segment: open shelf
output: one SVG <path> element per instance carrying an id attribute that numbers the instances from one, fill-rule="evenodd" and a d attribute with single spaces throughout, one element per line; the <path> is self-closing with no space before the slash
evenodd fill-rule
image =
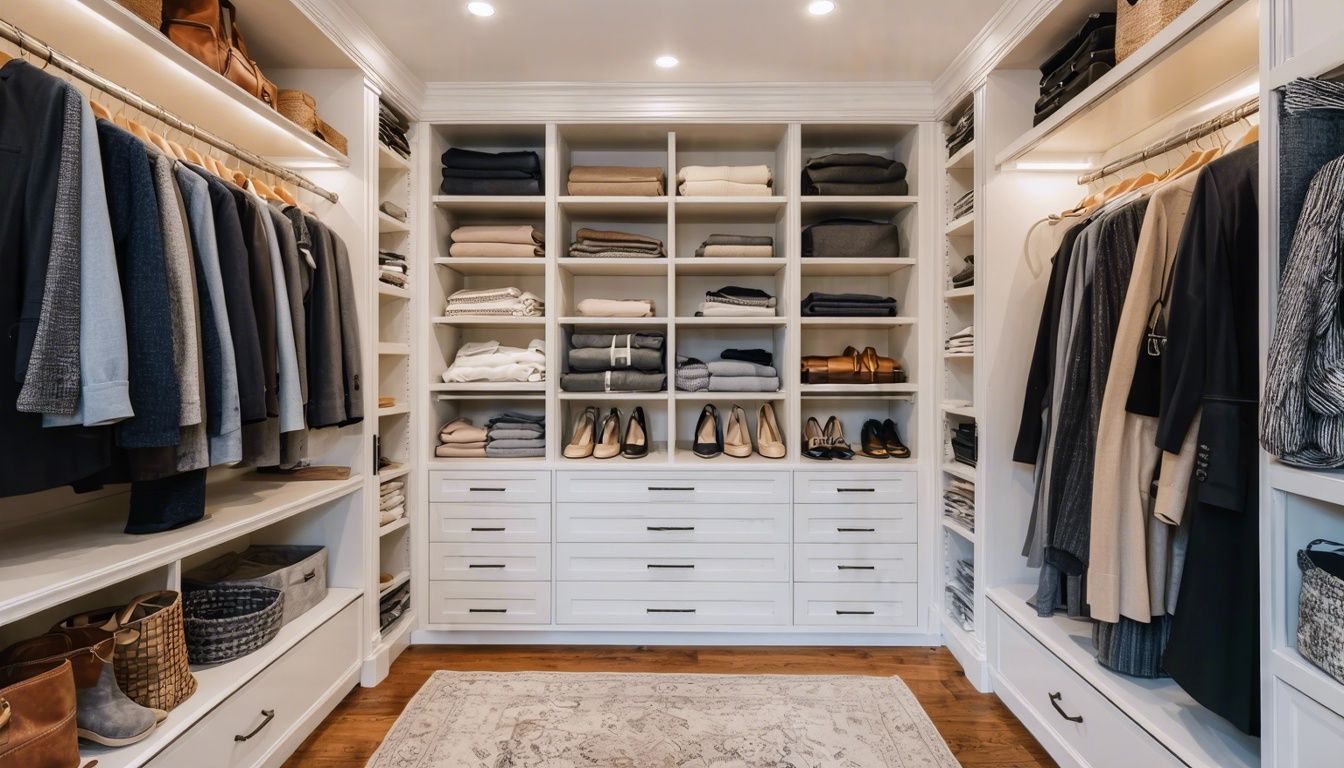
<path id="1" fill-rule="evenodd" d="M 435 325 L 461 326 L 471 326 L 484 328 L 499 327 L 513 327 L 544 326 L 546 322 L 546 317 L 486 315 L 484 316 L 466 316 L 436 317 L 431 320 Z"/>
<path id="2" fill-rule="evenodd" d="M 941 520 L 943 527 L 955 534 L 974 546 L 975 541 L 974 536 L 974 532 L 952 519 L 944 515 Z"/>
<path id="3" fill-rule="evenodd" d="M 678 220 L 693 221 L 706 218 L 713 220 L 728 217 L 755 218 L 775 215 L 784 209 L 788 198 L 780 196 L 766 197 L 735 196 L 721 197 L 674 197 L 674 203 Z"/>
<path id="4" fill-rule="evenodd" d="M 379 211 L 377 215 L 379 234 L 402 233 L 409 232 L 410 228 L 409 223 L 397 219 L 384 212 Z"/>
<path id="5" fill-rule="evenodd" d="M 409 526 L 410 522 L 409 516 L 404 516 L 399 519 L 385 525 L 380 526 L 378 530 L 378 534 L 380 538 L 385 537 L 397 531 Z"/>
<path id="6" fill-rule="evenodd" d="M 379 355 L 388 356 L 406 356 L 410 354 L 410 345 L 405 343 L 381 342 L 377 345 L 377 350 Z"/>
<path id="7" fill-rule="evenodd" d="M 667 273 L 669 260 L 665 257 L 653 258 L 583 258 L 563 257 L 557 261 L 560 268 L 569 273 L 579 275 L 626 275 L 630 276 L 661 275 Z"/>
<path id="8" fill-rule="evenodd" d="M 605 401 L 614 400 L 632 400 L 649 401 L 666 400 L 670 393 L 666 391 L 654 392 L 570 392 L 562 391 L 558 394 L 560 400 L 584 401 L 589 400 Z"/>
<path id="9" fill-rule="evenodd" d="M 411 168 L 410 160 L 402 156 L 383 143 L 378 142 L 378 165 L 380 170 L 401 171 L 409 171 Z"/>
<path id="10" fill-rule="evenodd" d="M 641 328 L 662 327 L 668 324 L 669 318 L 657 316 L 653 317 L 600 317 L 578 316 L 568 316 L 559 318 L 560 325 L 591 327 L 628 328 Z"/>
<path id="11" fill-rule="evenodd" d="M 465 275 L 544 275 L 546 263 L 544 259 L 536 257 L 522 258 L 457 257 L 439 257 L 434 259 L 433 263 Z"/>
<path id="12" fill-rule="evenodd" d="M 916 196 L 802 196 L 801 201 L 803 214 L 847 215 L 865 217 L 875 217 L 884 216 L 913 207 L 919 202 Z"/>
<path id="13" fill-rule="evenodd" d="M 779 316 L 773 317 L 697 317 L 692 316 L 674 318 L 675 324 L 681 326 L 691 326 L 703 328 L 773 327 L 782 327 L 787 325 L 788 318 Z"/>
<path id="14" fill-rule="evenodd" d="M 1312 470 L 1293 467 L 1272 459 L 1269 463 L 1269 478 L 1271 486 L 1275 489 L 1340 506 L 1344 506 L 1344 470 Z"/>
<path id="15" fill-rule="evenodd" d="M 830 327 L 853 329 L 866 329 L 877 330 L 905 326 L 914 326 L 918 320 L 912 316 L 862 317 L 815 317 L 803 316 L 800 321 L 802 326 L 807 327 L 825 328 Z"/>
<path id="16" fill-rule="evenodd" d="M 916 258 L 906 257 L 898 258 L 801 258 L 801 274 L 805 276 L 826 275 L 862 276 L 871 275 L 888 275 L 915 266 L 917 262 Z"/>
<path id="17" fill-rule="evenodd" d="M 465 392 L 514 394 L 519 393 L 545 393 L 547 384 L 543 381 L 538 382 L 468 382 L 438 383 L 432 384 L 429 388 L 431 392 L 444 393 Z"/>
<path id="18" fill-rule="evenodd" d="M 1274 676 L 1284 681 L 1341 717 L 1344 717 L 1344 686 L 1320 668 L 1306 659 L 1294 647 L 1279 647 L 1271 653 L 1270 663 Z"/>
<path id="19" fill-rule="evenodd" d="M 1272 67 L 1263 84 L 1268 89 L 1276 89 L 1298 78 L 1330 77 L 1344 70 L 1344 29 L 1333 33 L 1307 50 L 1294 55 L 1283 63 Z"/>
<path id="20" fill-rule="evenodd" d="M 409 290 L 378 281 L 377 287 L 379 295 L 406 300 L 410 300 L 411 296 Z"/>
<path id="21" fill-rule="evenodd" d="M 730 467 L 762 467 L 782 468 L 788 461 L 787 457 L 776 459 L 764 457 L 753 451 L 751 455 L 744 457 L 734 457 L 724 454 L 709 458 L 701 457 L 688 448 L 678 447 L 672 454 L 672 464 L 719 468 L 726 465 Z"/>
<path id="22" fill-rule="evenodd" d="M 775 274 L 785 269 L 787 263 L 785 259 L 777 258 L 730 258 L 703 257 L 699 258 L 681 258 L 673 261 L 675 272 L 679 275 L 733 276 L 740 275 L 764 275 Z"/>
<path id="23" fill-rule="evenodd" d="M 544 196 L 488 196 L 434 195 L 431 199 L 432 204 L 440 209 L 457 213 L 468 213 L 480 216 L 490 216 L 502 218 L 515 218 L 544 215 L 546 199 Z"/>
<path id="24" fill-rule="evenodd" d="M 800 389 L 803 396 L 816 395 L 866 395 L 879 396 L 885 394 L 913 394 L 919 389 L 915 383 L 894 383 L 892 384 L 801 384 Z"/>
<path id="25" fill-rule="evenodd" d="M 945 232 L 946 236 L 951 237 L 969 237 L 973 235 L 974 223 L 974 211 L 951 221 L 946 227 Z"/>
<path id="26" fill-rule="evenodd" d="M 975 467 L 955 462 L 950 461 L 944 463 L 941 470 L 946 474 L 972 482 L 976 481 Z"/>
<path id="27" fill-rule="evenodd" d="M 409 405 L 402 403 L 391 406 L 378 408 L 377 415 L 380 418 L 409 414 Z"/>
<path id="28" fill-rule="evenodd" d="M 951 415 L 972 419 L 976 418 L 976 412 L 973 405 L 962 403 L 945 402 L 940 406 L 944 413 Z"/>
<path id="29" fill-rule="evenodd" d="M 787 393 L 783 391 L 771 392 L 735 392 L 702 390 L 693 392 L 687 391 L 673 391 L 674 398 L 679 401 L 706 402 L 754 401 L 784 401 L 787 397 Z"/>
<path id="30" fill-rule="evenodd" d="M 974 154 L 975 142 L 973 139 L 946 160 L 946 166 L 947 170 L 969 169 L 973 168 L 974 164 Z"/>
<path id="31" fill-rule="evenodd" d="M 944 297 L 949 300 L 970 299 L 974 298 L 975 294 L 975 290 L 974 286 L 970 286 L 961 288 L 951 289 L 944 292 Z"/>
<path id="32" fill-rule="evenodd" d="M 411 469 L 409 465 L 403 463 L 398 466 L 390 467 L 384 469 L 378 472 L 377 478 L 379 483 L 390 481 L 408 475 Z"/>
<path id="33" fill-rule="evenodd" d="M 379 598 L 384 597 L 401 586 L 409 582 L 411 575 L 410 570 L 399 572 L 395 575 L 391 582 L 386 585 L 380 585 L 379 592 Z"/>
<path id="34" fill-rule="evenodd" d="M 665 212 L 671 198 L 664 196 L 652 197 L 630 196 L 566 196 L 558 197 L 559 204 L 564 213 L 588 216 L 598 216 L 607 215 L 618 216 L 636 214 L 642 215 Z"/>

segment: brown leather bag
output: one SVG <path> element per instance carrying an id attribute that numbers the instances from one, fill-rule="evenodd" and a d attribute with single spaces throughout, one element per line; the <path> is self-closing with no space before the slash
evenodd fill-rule
<path id="1" fill-rule="evenodd" d="M 237 21 L 234 6 L 227 0 L 164 0 L 161 31 L 173 42 L 185 51 L 251 94 L 275 109 L 278 97 L 278 87 L 266 78 L 255 61 L 251 59 Z"/>
<path id="2" fill-rule="evenodd" d="M 71 662 L 64 659 L 46 666 L 23 665 L 0 670 L 0 768 L 79 768 L 80 762 L 76 721 L 76 692 Z"/>

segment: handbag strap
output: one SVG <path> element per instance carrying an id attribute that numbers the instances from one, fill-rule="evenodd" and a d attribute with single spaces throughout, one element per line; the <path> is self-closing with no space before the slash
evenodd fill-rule
<path id="1" fill-rule="evenodd" d="M 143 606 L 154 608 L 156 612 L 166 606 L 152 602 L 155 598 L 159 598 L 167 594 L 176 594 L 174 593 L 166 593 L 161 590 L 139 595 L 130 601 L 122 610 L 118 612 L 115 618 L 116 627 L 120 629 L 132 623 L 135 611 Z"/>
<path id="2" fill-rule="evenodd" d="M 1305 552 L 1317 551 L 1318 545 L 1327 545 L 1320 548 L 1323 549 L 1328 548 L 1337 553 L 1344 554 L 1344 544 L 1323 538 L 1319 538 L 1312 541 L 1305 547 Z"/>

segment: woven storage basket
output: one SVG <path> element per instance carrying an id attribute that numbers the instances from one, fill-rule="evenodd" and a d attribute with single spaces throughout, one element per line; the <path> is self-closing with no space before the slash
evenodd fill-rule
<path id="1" fill-rule="evenodd" d="M 1195 0 L 1117 0 L 1117 24 L 1115 50 L 1117 64 L 1122 61 L 1151 39 L 1194 4 Z"/>
<path id="2" fill-rule="evenodd" d="M 326 568 L 327 564 L 327 550 L 321 546 L 283 545 L 254 545 L 239 553 L 227 553 L 182 575 L 183 589 L 188 592 L 201 588 L 235 586 L 258 586 L 281 590 L 283 594 L 283 624 L 288 624 L 321 601 L 327 594 Z"/>
<path id="3" fill-rule="evenodd" d="M 278 590 L 253 586 L 203 588 L 188 593 L 184 602 L 184 617 L 188 657 L 193 664 L 214 664 L 229 661 L 257 650 L 272 640 L 281 627 L 283 611 L 282 593 Z"/>
<path id="4" fill-rule="evenodd" d="M 1339 681 L 1344 683 L 1344 580 L 1320 567 L 1312 560 L 1312 555 L 1337 558 L 1344 558 L 1344 545 L 1317 538 L 1298 554 L 1298 564 L 1302 573 L 1297 636 L 1298 652 Z M 1322 552 L 1327 547 L 1333 548 L 1335 552 Z"/>
<path id="5" fill-rule="evenodd" d="M 156 30 L 159 30 L 162 24 L 162 14 L 163 4 L 162 0 L 115 0 L 121 5 L 129 10 Z"/>
<path id="6" fill-rule="evenodd" d="M 299 90 L 287 90 L 281 89 L 279 93 L 277 108 L 280 113 L 305 130 L 315 135 L 343 154 L 348 153 L 348 143 L 346 138 L 322 120 L 318 113 L 315 98 L 306 92 Z"/>

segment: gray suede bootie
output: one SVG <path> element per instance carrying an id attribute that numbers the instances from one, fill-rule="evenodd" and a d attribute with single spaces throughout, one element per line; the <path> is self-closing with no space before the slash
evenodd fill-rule
<path id="1" fill-rule="evenodd" d="M 133 744 L 147 737 L 157 725 L 156 711 L 142 706 L 129 699 L 118 686 L 111 663 L 115 640 L 110 637 L 93 645 L 80 647 L 65 634 L 52 633 L 19 642 L 0 652 L 0 668 L 41 665 L 56 659 L 69 659 L 73 668 L 76 691 L 76 721 L 79 738 L 105 746 L 118 747 Z"/>

